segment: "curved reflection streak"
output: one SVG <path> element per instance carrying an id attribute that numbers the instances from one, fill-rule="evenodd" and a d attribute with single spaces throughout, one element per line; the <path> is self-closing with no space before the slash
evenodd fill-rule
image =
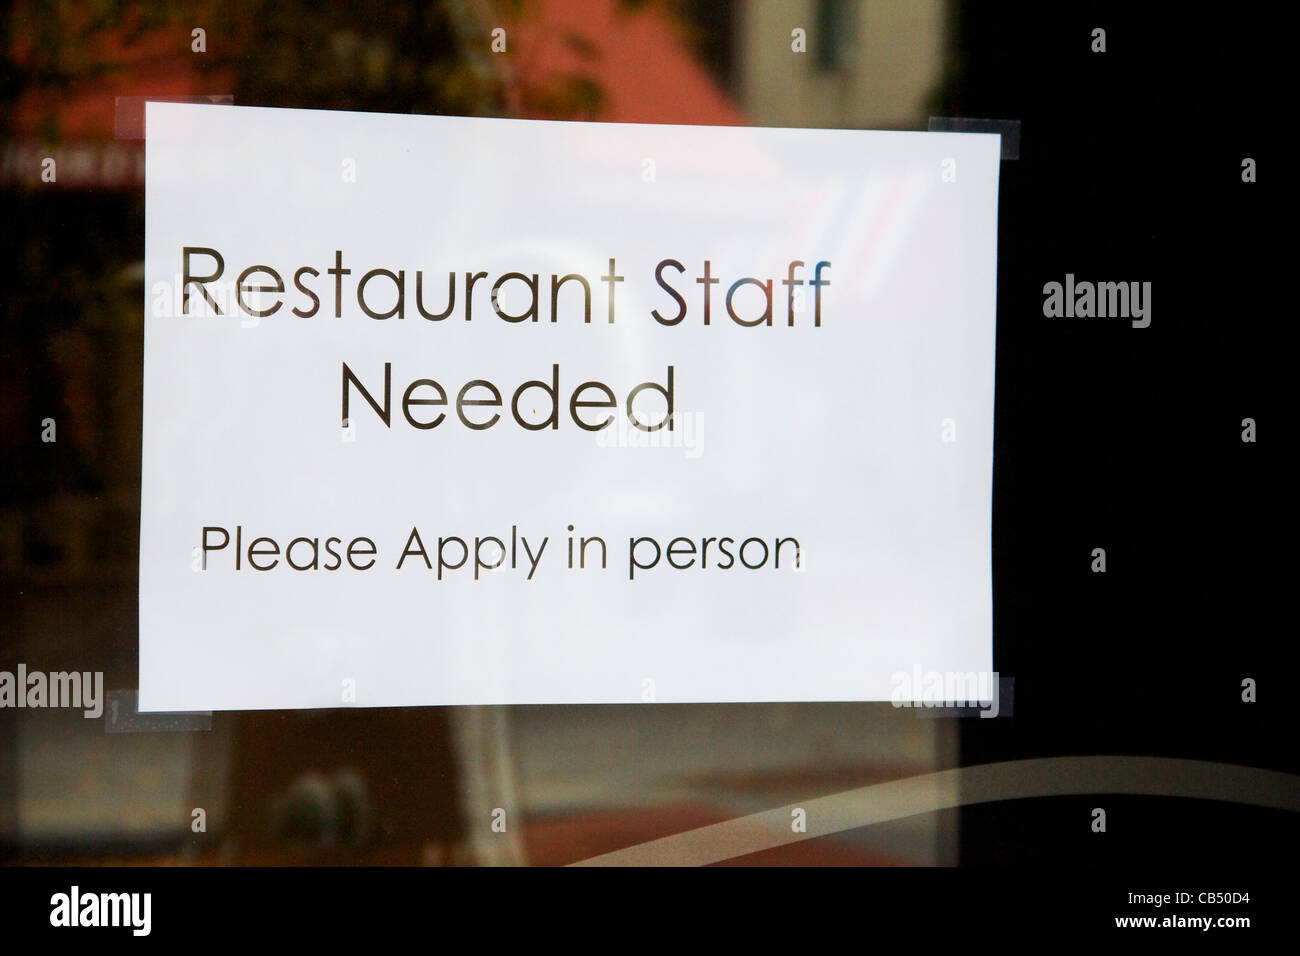
<path id="1" fill-rule="evenodd" d="M 1300 812 L 1300 776 L 1245 766 L 1184 759 L 1128 756 L 1071 756 L 1020 760 L 957 768 L 845 791 L 661 838 L 571 864 L 575 866 L 702 866 L 805 840 L 905 817 L 967 805 L 1023 798 L 1093 794 L 1153 795 L 1212 800 Z M 801 807 L 806 813 L 806 832 L 792 832 L 792 811 Z"/>

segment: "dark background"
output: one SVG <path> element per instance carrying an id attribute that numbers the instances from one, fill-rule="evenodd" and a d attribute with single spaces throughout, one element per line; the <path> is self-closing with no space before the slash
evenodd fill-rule
<path id="1" fill-rule="evenodd" d="M 1275 441 L 1241 442 L 1241 419 L 1254 418 L 1263 434 L 1273 430 L 1287 356 L 1279 298 L 1285 219 L 1280 176 L 1241 182 L 1241 159 L 1250 156 L 1264 169 L 1277 154 L 1279 26 L 1257 11 L 1209 19 L 1136 5 L 998 7 L 964 5 L 953 107 L 959 115 L 1014 117 L 1022 120 L 1021 160 L 1003 163 L 1000 200 L 994 516 L 995 666 L 1016 679 L 1015 719 L 962 722 L 962 761 L 967 764 L 1032 756 L 1091 753 L 1171 756 L 1295 771 L 1294 718 L 1284 687 L 1294 659 L 1281 606 L 1285 523 Z M 1115 866 L 1144 861 L 1279 865 L 1295 850 L 1295 814 L 1189 800 L 1109 796 L 1095 799 L 1019 801 L 963 809 L 963 863 L 1072 863 Z M 1074 276 L 1152 281 L 1152 325 L 1042 319 L 1042 285 Z M 1108 809 L 1106 840 L 1072 824 L 1094 805 Z M 1079 39 L 1105 25 L 1108 52 L 1094 55 Z M 1107 573 L 1090 572 L 1092 548 L 1106 548 Z M 1258 702 L 1242 704 L 1241 680 L 1257 679 Z"/>

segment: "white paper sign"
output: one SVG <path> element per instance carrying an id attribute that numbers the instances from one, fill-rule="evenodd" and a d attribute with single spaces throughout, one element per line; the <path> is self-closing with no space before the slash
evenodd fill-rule
<path id="1" fill-rule="evenodd" d="M 146 294 L 140 605 L 140 709 L 162 711 L 461 704 L 889 700 L 900 672 L 986 672 L 992 668 L 990 547 L 998 137 L 987 135 L 568 123 L 149 103 L 147 110 Z"/>

